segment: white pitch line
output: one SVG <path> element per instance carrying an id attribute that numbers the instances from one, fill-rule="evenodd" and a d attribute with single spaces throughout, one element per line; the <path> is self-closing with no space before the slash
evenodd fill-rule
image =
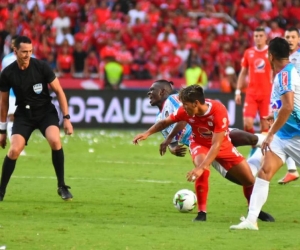
<path id="1" fill-rule="evenodd" d="M 123 179 L 119 179 L 101 178 L 92 178 L 74 177 L 70 177 L 66 179 L 77 180 L 90 180 L 109 181 L 114 181 L 112 180 L 119 181 L 132 181 L 150 183 L 159 183 L 163 184 L 176 183 L 186 183 L 184 182 L 178 182 L 163 180 L 147 180 L 139 179 L 135 180 Z M 52 176 L 12 176 L 12 178 L 23 179 L 56 179 L 56 177 Z"/>

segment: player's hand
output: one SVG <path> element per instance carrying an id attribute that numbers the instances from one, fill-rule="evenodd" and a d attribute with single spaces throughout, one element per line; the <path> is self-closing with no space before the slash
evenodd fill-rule
<path id="1" fill-rule="evenodd" d="M 145 133 L 141 133 L 143 134 L 139 134 L 135 136 L 132 142 L 133 142 L 133 144 L 137 145 L 139 141 L 144 140 L 146 140 L 148 137 L 149 136 Z"/>
<path id="2" fill-rule="evenodd" d="M 0 134 L 0 146 L 4 149 L 6 147 L 7 141 L 7 135 L 5 134 Z"/>
<path id="3" fill-rule="evenodd" d="M 174 155 L 178 156 L 179 157 L 184 157 L 186 155 L 187 147 L 186 149 L 185 145 L 178 145 L 176 146 L 171 148 L 171 147 L 169 148 L 171 153 Z"/>
<path id="4" fill-rule="evenodd" d="M 272 151 L 270 145 L 273 140 L 274 135 L 269 133 L 268 133 L 266 137 L 261 146 L 261 150 L 263 155 L 268 151 Z"/>
<path id="5" fill-rule="evenodd" d="M 64 131 L 66 135 L 69 135 L 73 134 L 73 127 L 69 119 L 64 119 L 63 121 L 63 125 Z"/>
<path id="6" fill-rule="evenodd" d="M 240 94 L 236 94 L 235 97 L 235 101 L 237 105 L 241 105 L 241 95 Z"/>
<path id="7" fill-rule="evenodd" d="M 273 113 L 267 116 L 261 117 L 264 119 L 268 121 L 270 126 L 274 123 L 274 114 Z"/>
<path id="8" fill-rule="evenodd" d="M 196 179 L 200 177 L 202 174 L 204 170 L 202 169 L 204 168 L 202 168 L 196 167 L 198 168 L 194 168 L 192 171 L 188 172 L 186 177 L 187 179 L 187 181 L 192 182 L 196 181 Z"/>
<path id="9" fill-rule="evenodd" d="M 170 140 L 166 139 L 160 144 L 160 150 L 159 148 L 160 154 L 162 157 L 166 152 L 167 147 L 169 146 L 172 140 L 172 137 Z"/>

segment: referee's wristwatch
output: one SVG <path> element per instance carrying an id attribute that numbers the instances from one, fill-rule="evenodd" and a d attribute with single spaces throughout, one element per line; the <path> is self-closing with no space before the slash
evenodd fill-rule
<path id="1" fill-rule="evenodd" d="M 70 119 L 70 115 L 68 114 L 64 116 L 63 115 L 63 119 Z"/>

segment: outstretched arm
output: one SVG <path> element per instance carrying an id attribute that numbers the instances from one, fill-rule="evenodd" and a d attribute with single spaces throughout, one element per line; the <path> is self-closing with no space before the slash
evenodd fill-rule
<path id="1" fill-rule="evenodd" d="M 176 122 L 172 120 L 168 117 L 168 118 L 161 120 L 153 125 L 148 130 L 143 133 L 139 134 L 134 137 L 133 142 L 135 144 L 139 144 L 137 143 L 141 140 L 145 140 L 151 135 L 157 132 L 161 131 L 172 124 Z"/>

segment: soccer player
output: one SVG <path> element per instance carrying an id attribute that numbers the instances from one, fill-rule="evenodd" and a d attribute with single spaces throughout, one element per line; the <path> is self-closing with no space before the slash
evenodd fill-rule
<path id="1" fill-rule="evenodd" d="M 69 135 L 73 133 L 73 129 L 68 112 L 68 104 L 64 93 L 57 78 L 49 66 L 42 61 L 31 57 L 32 53 L 32 44 L 30 39 L 25 36 L 20 36 L 16 38 L 14 51 L 16 55 L 17 59 L 3 70 L 0 77 L 0 147 L 5 148 L 6 144 L 7 122 L 7 115 L 9 107 L 9 90 L 12 88 L 16 96 L 16 102 L 17 108 L 15 114 L 15 118 L 13 127 L 10 147 L 7 154 L 4 159 L 2 167 L 2 172 L 0 186 L 0 202 L 4 199 L 7 186 L 16 164 L 17 159 L 27 143 L 33 131 L 38 128 L 47 140 L 52 150 L 52 159 L 58 182 L 58 193 L 62 199 L 67 200 L 72 199 L 72 195 L 68 190 L 70 187 L 65 184 L 64 177 L 64 155 L 60 139 L 59 120 L 56 108 L 51 102 L 51 98 L 48 88 L 48 83 L 56 94 L 62 111 L 64 120 L 63 125 L 65 133 Z"/>
<path id="2" fill-rule="evenodd" d="M 268 57 L 274 71 L 277 73 L 274 80 L 271 99 L 274 115 L 274 122 L 269 130 L 261 148 L 264 155 L 264 160 L 256 178 L 250 202 L 248 215 L 246 219 L 237 225 L 232 225 L 229 229 L 243 229 L 258 230 L 257 219 L 259 212 L 267 200 L 270 180 L 283 164 L 288 156 L 292 157 L 299 165 L 300 161 L 299 149 L 300 141 L 300 78 L 294 65 L 290 63 L 289 59 L 290 45 L 285 39 L 277 37 L 269 42 Z"/>
<path id="3" fill-rule="evenodd" d="M 289 58 L 290 62 L 294 65 L 297 70 L 297 71 L 300 76 L 300 50 L 298 46 L 299 42 L 300 42 L 300 38 L 298 29 L 294 27 L 288 28 L 285 32 L 284 36 L 288 43 L 289 43 L 290 49 L 290 54 Z M 287 164 L 288 171 L 285 176 L 278 181 L 279 184 L 286 184 L 299 178 L 299 174 L 295 163 L 294 160 L 289 157 L 288 157 L 286 161 L 286 166 Z"/>
<path id="4" fill-rule="evenodd" d="M 9 106 L 8 113 L 7 132 L 9 140 L 11 139 L 12 129 L 14 117 L 14 113 L 16 109 L 15 103 L 16 101 L 15 95 L 12 89 L 10 89 L 9 96 Z M 11 38 L 11 48 L 12 52 L 3 57 L 1 65 L 2 67 L 2 71 L 9 65 L 16 60 L 16 56 L 14 52 L 14 45 L 15 39 L 19 36 L 17 35 L 16 35 Z M 26 155 L 25 150 L 24 150 L 19 154 L 22 155 Z"/>
<path id="5" fill-rule="evenodd" d="M 244 129 L 246 132 L 254 133 L 254 127 L 253 129 L 254 120 L 258 111 L 260 118 L 261 132 L 267 132 L 269 128 L 269 122 L 263 117 L 267 117 L 269 114 L 270 97 L 272 85 L 271 84 L 271 77 L 272 71 L 268 60 L 267 53 L 268 46 L 267 45 L 267 37 L 264 28 L 255 28 L 254 35 L 254 42 L 255 46 L 246 50 L 241 64 L 242 68 L 238 77 L 237 86 L 235 93 L 235 98 L 236 104 L 241 105 L 241 90 L 245 84 L 247 76 L 249 77 L 249 81 L 245 98 L 243 113 Z"/>
<path id="6" fill-rule="evenodd" d="M 248 201 L 251 195 L 254 178 L 252 173 L 246 161 L 240 153 L 234 147 L 230 141 L 228 127 L 228 116 L 226 108 L 220 102 L 207 99 L 204 98 L 203 89 L 198 85 L 192 85 L 180 91 L 180 99 L 183 103 L 183 107 L 181 106 L 173 113 L 168 115 L 165 119 L 160 120 L 144 133 L 137 135 L 133 141 L 136 145 L 139 140 L 144 140 L 152 134 L 159 131 L 163 131 L 171 125 L 177 122 L 188 122 L 192 129 L 193 133 L 190 139 L 190 149 L 196 170 L 202 169 L 199 173 L 194 173 L 193 181 L 197 181 L 207 170 L 215 158 L 225 169 L 225 174 L 231 176 L 231 179 L 244 186 L 244 193 Z M 151 105 L 158 101 L 157 97 L 167 91 L 157 88 L 157 92 L 153 95 L 148 93 Z M 184 105 L 188 105 L 195 108 L 192 111 Z M 164 102 L 161 102 L 161 107 L 165 106 Z M 155 85 L 151 90 L 155 91 Z M 273 217 L 271 220 L 266 221 L 274 221 Z M 187 180 L 191 180 L 189 176 Z"/>

